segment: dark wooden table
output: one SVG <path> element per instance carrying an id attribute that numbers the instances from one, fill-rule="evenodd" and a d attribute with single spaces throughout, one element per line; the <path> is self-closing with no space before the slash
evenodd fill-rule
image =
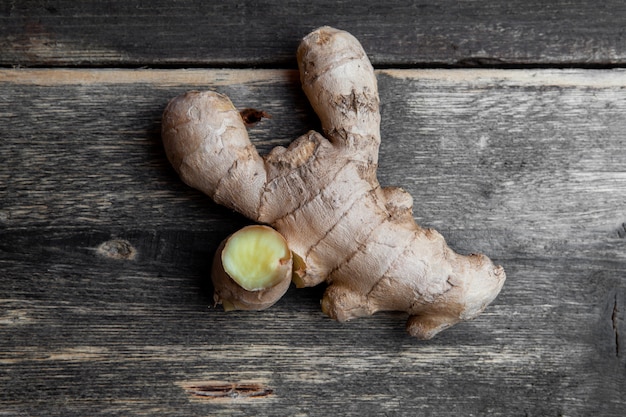
<path id="1" fill-rule="evenodd" d="M 0 416 L 352 416 L 375 415 L 422 416 L 626 416 L 626 21 L 626 3 L 619 1 L 510 1 L 362 2 L 332 1 L 310 2 L 21 1 L 0 0 Z M 169 98 L 190 89 L 213 89 L 230 95 L 236 106 L 262 109 L 273 116 L 252 128 L 250 134 L 263 153 L 319 125 L 300 88 L 294 52 L 301 37 L 322 24 L 349 30 L 360 39 L 377 69 L 383 118 L 379 179 L 383 185 L 400 185 L 413 195 L 417 223 L 437 228 L 460 253 L 482 251 L 504 266 L 509 278 L 500 296 L 478 319 L 455 326 L 425 343 L 404 334 L 404 314 L 385 313 L 343 324 L 327 319 L 318 306 L 324 288 L 291 289 L 275 307 L 262 313 L 226 313 L 214 307 L 208 276 L 212 255 L 221 239 L 249 222 L 184 185 L 167 162 L 160 140 L 160 116 Z"/>

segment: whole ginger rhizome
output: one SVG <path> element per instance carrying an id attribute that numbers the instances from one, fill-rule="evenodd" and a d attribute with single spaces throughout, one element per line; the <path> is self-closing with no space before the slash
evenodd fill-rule
<path id="1" fill-rule="evenodd" d="M 263 262 L 270 256 L 277 270 L 264 277 L 269 286 L 249 290 L 231 283 L 239 278 L 223 274 L 223 244 L 216 254 L 213 277 L 217 300 L 228 308 L 260 309 L 268 307 L 284 294 L 292 278 L 298 288 L 328 283 L 322 302 L 322 310 L 332 318 L 343 321 L 383 311 L 404 311 L 408 313 L 407 330 L 412 335 L 425 340 L 457 322 L 477 317 L 499 293 L 505 280 L 504 270 L 482 254 L 460 255 L 451 250 L 437 231 L 419 227 L 412 216 L 412 197 L 401 188 L 380 186 L 376 176 L 380 138 L 380 119 L 377 83 L 373 68 L 358 40 L 347 32 L 323 26 L 306 36 L 298 48 L 297 56 L 303 89 L 320 119 L 324 134 L 311 131 L 285 147 L 278 146 L 262 158 L 250 141 L 243 120 L 227 96 L 211 91 L 189 92 L 171 100 L 163 114 L 162 137 L 168 158 L 185 183 L 204 192 L 217 202 L 279 232 L 292 255 L 287 262 L 279 240 L 267 230 L 256 230 L 249 239 L 263 239 L 264 232 L 276 250 L 247 251 L 256 245 L 239 241 L 247 255 L 238 255 L 240 263 Z M 286 261 L 294 274 L 284 274 Z M 250 293 L 257 301 L 249 303 Z"/>

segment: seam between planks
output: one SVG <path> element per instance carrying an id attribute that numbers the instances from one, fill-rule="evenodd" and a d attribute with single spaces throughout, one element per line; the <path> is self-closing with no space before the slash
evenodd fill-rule
<path id="1" fill-rule="evenodd" d="M 22 85 L 39 85 L 43 86 L 66 85 L 118 84 L 133 84 L 142 83 L 160 85 L 220 86 L 238 84 L 292 83 L 298 81 L 298 72 L 294 70 L 252 69 L 194 69 L 190 70 L 134 69 L 0 69 L 0 84 L 8 83 Z M 565 70 L 551 69 L 523 70 L 493 69 L 385 69 L 376 71 L 377 77 L 382 75 L 400 79 L 413 79 L 435 81 L 456 81 L 461 82 L 510 84 L 519 85 L 554 85 L 569 87 L 617 88 L 626 86 L 626 69 L 595 70 L 583 69 L 569 69 Z"/>

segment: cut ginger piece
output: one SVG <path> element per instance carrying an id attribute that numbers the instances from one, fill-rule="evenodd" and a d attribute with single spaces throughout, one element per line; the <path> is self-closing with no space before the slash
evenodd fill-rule
<path id="1" fill-rule="evenodd" d="M 292 278 L 292 254 L 284 238 L 276 231 L 268 226 L 252 225 L 239 230 L 224 240 L 218 249 L 214 259 L 212 274 L 212 278 L 215 290 L 215 302 L 223 304 L 225 310 L 261 310 L 269 307 L 281 298 L 288 288 Z"/>

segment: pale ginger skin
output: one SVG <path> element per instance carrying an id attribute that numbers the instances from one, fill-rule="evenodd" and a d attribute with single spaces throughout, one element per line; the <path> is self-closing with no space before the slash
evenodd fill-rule
<path id="1" fill-rule="evenodd" d="M 261 157 L 249 140 L 245 126 L 238 112 L 226 96 L 213 92 L 189 92 L 170 101 L 163 117 L 163 140 L 168 157 L 176 170 L 187 184 L 206 193 L 219 203 L 238 211 L 256 222 L 271 225 L 285 237 L 296 259 L 302 258 L 305 268 L 294 281 L 300 287 L 329 283 L 322 301 L 322 309 L 332 318 L 343 321 L 381 311 L 406 311 L 409 315 L 407 329 L 410 334 L 425 339 L 462 320 L 474 318 L 497 296 L 505 280 L 504 268 L 495 265 L 484 255 L 463 256 L 452 251 L 437 231 L 420 228 L 413 219 L 411 195 L 399 188 L 380 186 L 376 177 L 380 136 L 380 119 L 377 83 L 372 66 L 358 41 L 349 33 L 324 26 L 305 37 L 298 50 L 298 60 L 303 88 L 321 122 L 325 135 L 312 131 L 294 141 L 288 148 L 276 147 L 266 157 Z"/>

